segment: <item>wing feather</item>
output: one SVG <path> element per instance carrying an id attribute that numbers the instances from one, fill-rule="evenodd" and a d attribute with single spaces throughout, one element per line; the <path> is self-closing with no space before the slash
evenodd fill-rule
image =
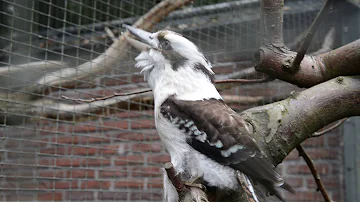
<path id="1" fill-rule="evenodd" d="M 194 149 L 207 156 L 213 160 L 223 165 L 229 166 L 244 173 L 260 182 L 264 181 L 264 184 L 272 184 L 272 186 L 278 187 L 284 184 L 284 182 L 280 175 L 275 170 L 275 168 L 267 158 L 263 154 L 258 147 L 254 139 L 249 134 L 249 130 L 244 120 L 221 100 L 212 99 L 199 101 L 187 101 L 175 99 L 174 97 L 169 97 L 161 106 L 161 112 L 165 118 L 179 122 L 184 122 L 184 124 L 178 124 L 180 129 L 185 129 L 187 136 L 187 141 Z"/>

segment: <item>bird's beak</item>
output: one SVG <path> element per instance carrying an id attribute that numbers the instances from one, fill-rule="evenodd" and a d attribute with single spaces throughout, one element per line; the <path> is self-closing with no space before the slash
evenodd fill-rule
<path id="1" fill-rule="evenodd" d="M 154 42 L 151 37 L 152 34 L 151 33 L 134 27 L 127 25 L 123 25 L 129 32 L 139 38 L 141 41 L 136 40 L 125 35 L 124 36 L 129 43 L 131 45 L 135 48 L 141 51 L 150 49 L 150 48 L 154 46 Z"/>

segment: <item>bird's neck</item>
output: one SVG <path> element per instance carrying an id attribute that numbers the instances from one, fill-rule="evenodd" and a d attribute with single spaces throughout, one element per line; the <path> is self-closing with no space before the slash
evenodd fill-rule
<path id="1" fill-rule="evenodd" d="M 222 99 L 219 93 L 212 82 L 206 75 L 199 71 L 194 70 L 191 66 L 185 66 L 174 70 L 170 67 L 160 68 L 156 68 L 152 71 L 147 80 L 154 93 L 155 107 L 159 106 L 170 96 L 174 95 L 177 99 L 186 100 L 201 100 L 213 98 L 218 99 Z"/>

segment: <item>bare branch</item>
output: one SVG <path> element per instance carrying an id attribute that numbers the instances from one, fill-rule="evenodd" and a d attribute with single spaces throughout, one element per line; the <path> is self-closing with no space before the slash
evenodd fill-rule
<path id="1" fill-rule="evenodd" d="M 24 64 L 17 65 L 5 66 L 0 67 L 0 75 L 6 75 L 13 74 L 21 72 L 25 72 L 30 70 L 33 71 L 41 71 L 54 70 L 65 67 L 66 65 L 65 63 L 58 61 L 39 61 L 37 62 L 32 62 Z"/>
<path id="2" fill-rule="evenodd" d="M 124 43 L 125 38 L 122 34 L 119 39 L 112 44 L 105 52 L 93 60 L 80 65 L 74 68 L 66 68 L 46 75 L 39 79 L 34 85 L 28 86 L 22 90 L 26 92 L 41 93 L 48 87 L 54 88 L 71 86 L 74 81 L 80 80 L 92 75 L 94 75 L 107 69 L 115 66 L 120 60 L 126 56 L 127 43 Z M 135 22 L 133 26 L 146 30 L 148 30 L 155 24 L 160 21 L 165 17 L 172 11 L 181 7 L 182 6 L 191 2 L 191 0 L 164 0 L 155 6 L 136 22 Z M 129 35 L 129 31 L 125 31 L 124 35 Z"/>
<path id="3" fill-rule="evenodd" d="M 235 79 L 219 80 L 215 81 L 216 84 L 233 83 L 251 84 L 256 83 L 262 83 L 274 80 L 274 79 L 268 76 L 267 77 L 259 79 Z"/>
<path id="4" fill-rule="evenodd" d="M 144 90 L 140 90 L 132 92 L 126 93 L 118 93 L 114 92 L 113 95 L 106 96 L 97 98 L 86 99 L 76 98 L 72 98 L 62 95 L 61 97 L 66 100 L 70 100 L 78 102 L 82 102 L 91 103 L 96 101 L 105 100 L 119 96 L 126 96 L 142 94 L 147 93 L 153 91 L 150 89 L 146 89 Z"/>
<path id="5" fill-rule="evenodd" d="M 300 64 L 304 57 L 309 47 L 313 37 L 316 32 L 318 27 L 325 17 L 328 12 L 329 9 L 331 4 L 331 0 L 326 0 L 323 6 L 314 20 L 309 29 L 305 37 L 295 58 L 292 63 L 291 67 L 288 70 L 293 73 L 296 73 L 294 72 L 298 71 Z"/>
<path id="6" fill-rule="evenodd" d="M 317 191 L 321 191 L 322 195 L 323 195 L 324 199 L 325 202 L 332 202 L 332 201 L 329 196 L 325 188 L 323 183 L 322 182 L 315 166 L 314 165 L 312 160 L 310 156 L 309 156 L 301 145 L 300 145 L 295 148 L 299 151 L 299 156 L 302 156 L 311 171 L 312 174 L 317 185 L 318 186 Z"/>
<path id="7" fill-rule="evenodd" d="M 276 46 L 283 46 L 283 12 L 284 0 L 261 0 L 260 26 L 261 42 L 262 45 L 267 44 L 272 44 Z"/>
<path id="8" fill-rule="evenodd" d="M 118 40 L 118 38 L 116 38 L 114 34 L 109 27 L 105 26 L 105 28 L 104 29 L 107 34 L 113 41 L 114 42 Z"/>
<path id="9" fill-rule="evenodd" d="M 333 124 L 330 124 L 332 125 L 326 127 L 322 130 L 316 132 L 311 135 L 311 137 L 317 137 L 321 136 L 330 131 L 338 127 L 345 122 L 348 118 L 347 116 L 346 118 L 344 118 L 338 121 Z"/>

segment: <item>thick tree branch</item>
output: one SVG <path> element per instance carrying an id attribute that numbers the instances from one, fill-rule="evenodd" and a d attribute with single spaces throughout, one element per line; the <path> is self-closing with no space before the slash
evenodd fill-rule
<path id="1" fill-rule="evenodd" d="M 302 156 L 309 168 L 310 169 L 316 183 L 318 187 L 317 190 L 321 192 L 324 198 L 324 201 L 327 202 L 332 202 L 326 190 L 324 185 L 321 180 L 316 168 L 314 165 L 312 160 L 310 156 L 309 156 L 301 145 L 300 145 L 295 148 L 298 150 L 299 154 L 299 156 Z"/>
<path id="2" fill-rule="evenodd" d="M 257 141 L 259 145 L 273 161 L 276 166 L 279 163 L 295 148 L 303 141 L 311 136 L 314 132 L 335 121 L 347 117 L 360 115 L 360 108 L 358 107 L 360 103 L 360 76 L 354 76 L 350 77 L 338 77 L 318 85 L 294 95 L 282 101 L 259 107 L 248 109 L 240 115 L 254 127 L 254 137 Z"/>
<path id="3" fill-rule="evenodd" d="M 262 44 L 259 51 L 254 55 L 258 62 L 256 66 L 256 70 L 267 74 L 271 77 L 280 79 L 287 82 L 294 84 L 300 87 L 310 87 L 338 76 L 356 75 L 360 75 L 360 39 L 337 49 L 317 56 L 311 56 L 305 55 L 301 62 L 298 70 L 293 74 L 291 70 L 294 58 L 296 57 L 297 53 L 290 50 L 283 44 L 282 37 L 282 9 L 283 1 L 281 0 L 272 1 L 268 0 L 261 0 L 261 36 L 263 37 Z M 324 6 L 328 9 L 328 3 Z"/>
<path id="4" fill-rule="evenodd" d="M 334 50 L 318 56 L 310 56 L 306 55 L 301 63 L 299 70 L 294 75 L 287 70 L 291 67 L 291 60 L 295 57 L 296 53 L 284 47 L 280 48 L 270 45 L 262 46 L 259 52 L 259 63 L 256 67 L 256 70 L 267 74 L 272 77 L 277 78 L 296 85 L 300 87 L 310 87 L 338 76 L 356 75 L 360 75 L 360 39 Z"/>
<path id="5" fill-rule="evenodd" d="M 261 44 L 272 44 L 276 46 L 282 46 L 283 44 L 283 12 L 284 0 L 261 0 L 261 11 L 260 18 Z"/>

